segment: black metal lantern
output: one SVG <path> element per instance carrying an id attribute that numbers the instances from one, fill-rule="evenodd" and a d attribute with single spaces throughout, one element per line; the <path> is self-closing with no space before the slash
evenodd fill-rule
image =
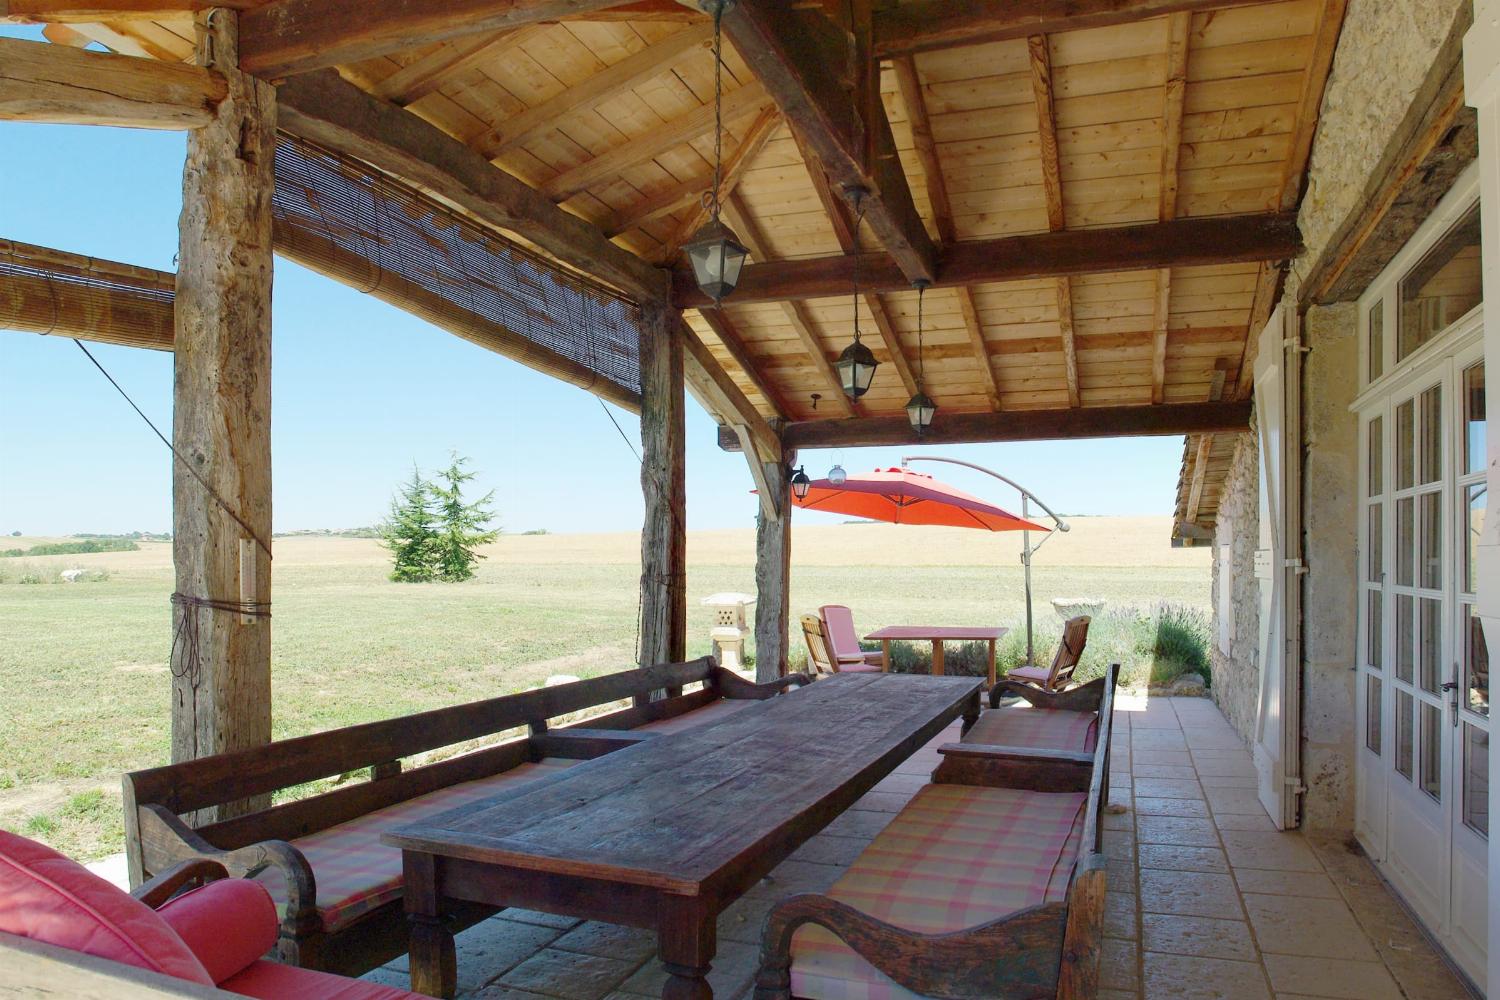
<path id="1" fill-rule="evenodd" d="M 790 483 L 791 489 L 796 498 L 800 500 L 806 498 L 811 485 L 811 480 L 806 474 L 803 467 L 799 466 L 791 478 Z"/>
<path id="2" fill-rule="evenodd" d="M 917 390 L 906 405 L 906 412 L 913 428 L 920 437 L 933 421 L 937 408 L 935 403 L 924 391 L 925 373 L 925 363 L 923 355 L 923 301 L 925 290 L 929 285 L 928 281 L 920 279 L 914 283 L 919 292 L 917 321 L 918 333 L 918 363 Z"/>
<path id="3" fill-rule="evenodd" d="M 720 192 L 722 169 L 722 75 L 721 21 L 723 13 L 734 6 L 734 0 L 700 0 L 700 7 L 713 16 L 714 30 L 715 85 L 715 143 L 713 187 L 703 197 L 711 217 L 683 247 L 692 266 L 697 286 L 718 305 L 736 286 L 744 263 L 750 251 L 720 218 Z"/>
<path id="4" fill-rule="evenodd" d="M 841 387 L 847 396 L 856 399 L 864 395 L 871 385 L 878 363 L 870 349 L 861 343 L 859 320 L 860 294 L 859 279 L 860 253 L 859 238 L 863 215 L 863 200 L 866 190 L 861 187 L 848 187 L 845 193 L 854 204 L 855 212 L 852 249 L 853 263 L 853 343 L 842 352 L 836 365 Z"/>

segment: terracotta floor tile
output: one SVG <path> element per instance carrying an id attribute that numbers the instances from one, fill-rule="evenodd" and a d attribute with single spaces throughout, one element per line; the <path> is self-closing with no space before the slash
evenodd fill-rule
<path id="1" fill-rule="evenodd" d="M 1143 912 L 1237 920 L 1243 918 L 1243 912 L 1233 880 L 1226 874 L 1143 869 L 1140 873 L 1139 893 Z"/>
<path id="2" fill-rule="evenodd" d="M 1140 765 L 1147 764 L 1154 765 L 1181 766 L 1192 766 L 1192 757 L 1186 750 L 1160 750 L 1138 749 L 1133 755 L 1133 765 Z"/>
<path id="3" fill-rule="evenodd" d="M 1183 727 L 1182 732 L 1188 746 L 1194 749 L 1233 749 L 1244 750 L 1245 743 L 1242 737 L 1230 727 L 1229 726 Z"/>
<path id="4" fill-rule="evenodd" d="M 1343 900 L 1245 893 L 1243 900 L 1262 952 L 1375 962 L 1379 957 Z"/>
<path id="5" fill-rule="evenodd" d="M 1222 839 L 1231 864 L 1235 868 L 1251 868 L 1272 870 L 1321 872 L 1321 867 L 1301 836 L 1293 832 L 1275 832 L 1223 830 L 1219 834 Z"/>
<path id="6" fill-rule="evenodd" d="M 558 997 L 567 997 L 573 1000 L 598 1000 L 613 990 L 635 971 L 637 963 L 599 956 L 545 949 L 505 974 L 497 981 L 497 985 Z"/>
<path id="7" fill-rule="evenodd" d="M 1102 828 L 1106 831 L 1134 831 L 1134 819 L 1129 812 L 1116 813 L 1105 812 L 1101 821 Z"/>
<path id="8" fill-rule="evenodd" d="M 1137 795 L 1134 806 L 1139 815 L 1175 816 L 1209 818 L 1208 804 L 1200 800 L 1181 798 L 1144 797 Z"/>
<path id="9" fill-rule="evenodd" d="M 1401 992 L 1382 964 L 1374 962 L 1342 961 L 1333 959 L 1280 955 L 1266 955 L 1264 962 L 1273 988 L 1282 993 L 1301 993 L 1341 1000 L 1402 1000 Z"/>
<path id="10" fill-rule="evenodd" d="M 1148 952 L 1144 957 L 1144 995 L 1152 1000 L 1270 1000 L 1270 992 L 1266 985 L 1264 972 L 1258 964 L 1213 958 L 1183 956 Z"/>
<path id="11" fill-rule="evenodd" d="M 1263 810 L 1259 815 L 1248 813 L 1218 813 L 1213 815 L 1213 820 L 1217 828 L 1222 831 L 1242 831 L 1277 832 L 1274 824 Z"/>
<path id="12" fill-rule="evenodd" d="M 1137 897 L 1134 893 L 1110 891 L 1106 894 L 1104 918 L 1104 936 L 1129 940 L 1137 940 L 1140 934 Z"/>
<path id="13" fill-rule="evenodd" d="M 1203 798 L 1203 790 L 1196 779 L 1167 778 L 1137 778 L 1134 782 L 1134 793 L 1139 796 L 1197 799 Z"/>
<path id="14" fill-rule="evenodd" d="M 1183 846 L 1172 844 L 1142 844 L 1137 848 L 1140 867 L 1170 870 L 1228 873 L 1230 869 L 1224 852 L 1216 847 Z"/>
<path id="15" fill-rule="evenodd" d="M 1200 780 L 1206 784 L 1210 784 L 1216 787 L 1255 789 L 1259 784 L 1258 776 L 1252 773 L 1231 775 L 1205 774 L 1200 772 Z"/>
<path id="16" fill-rule="evenodd" d="M 1235 871 L 1236 881 L 1242 893 L 1252 893 L 1333 899 L 1340 898 L 1337 887 L 1326 875 L 1310 872 L 1286 872 L 1243 868 Z"/>
<path id="17" fill-rule="evenodd" d="M 1258 789 L 1227 787 L 1220 785 L 1213 781 L 1207 781 L 1205 785 L 1205 795 L 1214 814 L 1227 813 L 1237 813 L 1264 816 L 1265 810 L 1260 801 Z"/>
<path id="18" fill-rule="evenodd" d="M 1202 847 L 1218 847 L 1220 842 L 1218 833 L 1210 820 L 1187 817 L 1173 817 L 1138 815 L 1136 824 L 1138 841 L 1142 844 L 1171 844 Z"/>
<path id="19" fill-rule="evenodd" d="M 1105 937 L 1101 946 L 1100 973 L 1099 984 L 1101 988 L 1129 991 L 1138 990 L 1140 980 L 1137 964 L 1137 947 L 1135 942 Z"/>
<path id="20" fill-rule="evenodd" d="M 1149 750 L 1186 750 L 1187 745 L 1181 733 L 1174 730 L 1163 730 L 1141 729 L 1132 732 L 1131 739 L 1131 745 L 1134 751 Z"/>
<path id="21" fill-rule="evenodd" d="M 1259 958 L 1248 924 L 1238 920 L 1233 920 L 1148 913 L 1143 916 L 1143 946 L 1147 951 L 1256 962 Z"/>
<path id="22" fill-rule="evenodd" d="M 1120 831 L 1103 838 L 1103 852 L 1107 858 L 1134 862 L 1136 843 L 1134 834 L 1126 831 Z"/>
<path id="23" fill-rule="evenodd" d="M 1137 762 L 1132 766 L 1132 772 L 1136 778 L 1163 778 L 1196 779 L 1197 775 L 1195 769 L 1190 765 L 1178 765 L 1152 764 Z"/>

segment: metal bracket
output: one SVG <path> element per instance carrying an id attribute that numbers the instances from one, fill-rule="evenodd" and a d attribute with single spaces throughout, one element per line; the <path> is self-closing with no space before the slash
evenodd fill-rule
<path id="1" fill-rule="evenodd" d="M 1304 345 L 1300 335 L 1289 338 L 1285 338 L 1282 343 L 1283 349 L 1290 349 L 1298 351 L 1300 353 L 1307 353 L 1311 351 L 1310 347 Z"/>

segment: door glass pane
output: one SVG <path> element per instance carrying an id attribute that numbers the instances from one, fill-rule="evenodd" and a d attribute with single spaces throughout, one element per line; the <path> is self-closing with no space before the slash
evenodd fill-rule
<path id="1" fill-rule="evenodd" d="M 1409 497 L 1397 500 L 1396 551 L 1396 583 L 1402 586 L 1412 586 L 1414 581 L 1414 527 L 1413 522 L 1414 500 Z"/>
<path id="2" fill-rule="evenodd" d="M 1489 733 L 1479 727 L 1467 723 L 1462 727 L 1464 732 L 1463 753 L 1464 774 L 1463 779 L 1463 823 L 1487 837 L 1488 831 L 1488 799 Z"/>
<path id="3" fill-rule="evenodd" d="M 1441 639 L 1441 601 L 1421 598 L 1418 602 L 1420 616 L 1418 661 L 1420 686 L 1425 691 L 1436 694 L 1439 683 Z"/>
<path id="4" fill-rule="evenodd" d="M 1441 493 L 1429 492 L 1420 496 L 1420 586 L 1430 589 L 1442 588 L 1442 532 Z"/>
<path id="5" fill-rule="evenodd" d="M 1468 543 L 1463 547 L 1465 564 L 1462 588 L 1466 593 L 1476 593 L 1477 587 L 1478 543 L 1482 533 L 1485 512 L 1487 487 L 1483 482 L 1467 487 L 1465 491 L 1466 501 L 1467 524 L 1464 528 Z"/>
<path id="6" fill-rule="evenodd" d="M 1395 701 L 1395 722 L 1396 734 L 1395 767 L 1396 771 L 1409 779 L 1412 775 L 1413 755 L 1413 717 L 1414 701 L 1413 696 L 1397 689 Z"/>
<path id="7" fill-rule="evenodd" d="M 1378 676 L 1366 673 L 1366 715 L 1365 736 L 1367 748 L 1377 755 L 1381 754 L 1382 746 L 1381 715 L 1383 708 L 1381 699 L 1382 683 Z"/>
<path id="8" fill-rule="evenodd" d="M 1383 331 L 1384 303 L 1382 299 L 1372 304 L 1368 313 L 1368 381 L 1373 382 L 1383 374 L 1383 364 L 1384 342 Z"/>
<path id="9" fill-rule="evenodd" d="M 1383 639 L 1383 593 L 1378 590 L 1369 590 L 1367 594 L 1367 664 L 1377 669 L 1385 669 L 1382 657 Z"/>
<path id="10" fill-rule="evenodd" d="M 1476 473 L 1484 470 L 1486 459 L 1486 406 L 1484 365 L 1480 363 L 1465 370 L 1463 377 L 1465 438 L 1464 445 L 1464 469 L 1466 473 Z"/>
<path id="11" fill-rule="evenodd" d="M 1414 655 L 1413 598 L 1407 595 L 1397 594 L 1395 600 L 1396 628 L 1396 677 L 1407 683 L 1412 683 L 1414 672 Z"/>
<path id="12" fill-rule="evenodd" d="M 1414 485 L 1414 466 L 1413 461 L 1415 433 L 1415 402 L 1409 399 L 1396 408 L 1395 415 L 1395 457 L 1396 489 L 1407 489 Z"/>
<path id="13" fill-rule="evenodd" d="M 1378 583 L 1382 581 L 1384 573 L 1383 532 L 1383 505 L 1379 503 L 1370 504 L 1368 511 L 1367 560 L 1367 578 L 1369 582 Z"/>
<path id="14" fill-rule="evenodd" d="M 1482 622 L 1473 605 L 1467 605 L 1467 623 L 1465 648 L 1465 689 L 1467 693 L 1467 703 L 1470 710 L 1485 716 L 1489 716 L 1488 691 L 1488 661 L 1487 648 Z"/>
<path id="15" fill-rule="evenodd" d="M 1438 482 L 1442 474 L 1442 402 L 1441 387 L 1434 387 L 1421 394 L 1422 422 L 1420 434 L 1420 474 L 1422 483 Z"/>
<path id="16" fill-rule="evenodd" d="M 1400 282 L 1397 345 L 1397 361 L 1401 360 L 1472 309 L 1482 301 L 1479 209 L 1477 205 L 1453 229 L 1448 232 Z"/>
<path id="17" fill-rule="evenodd" d="M 1375 417 L 1369 422 L 1367 440 L 1367 457 L 1368 472 L 1367 495 L 1371 497 L 1379 496 L 1383 490 L 1383 418 Z"/>
<path id="18" fill-rule="evenodd" d="M 1421 778 L 1420 782 L 1422 790 L 1435 799 L 1441 800 L 1441 765 L 1442 757 L 1441 740 L 1442 715 L 1439 708 L 1423 701 L 1420 706 L 1421 716 Z"/>

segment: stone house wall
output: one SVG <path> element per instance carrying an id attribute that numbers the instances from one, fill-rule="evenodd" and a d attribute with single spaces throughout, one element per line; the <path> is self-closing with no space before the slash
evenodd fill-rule
<path id="1" fill-rule="evenodd" d="M 1259 590 L 1254 573 L 1254 555 L 1259 543 L 1258 443 L 1253 431 L 1238 440 L 1221 496 L 1214 548 L 1212 597 L 1217 626 L 1211 651 L 1212 697 L 1233 727 L 1248 741 L 1253 733 L 1259 680 Z"/>

